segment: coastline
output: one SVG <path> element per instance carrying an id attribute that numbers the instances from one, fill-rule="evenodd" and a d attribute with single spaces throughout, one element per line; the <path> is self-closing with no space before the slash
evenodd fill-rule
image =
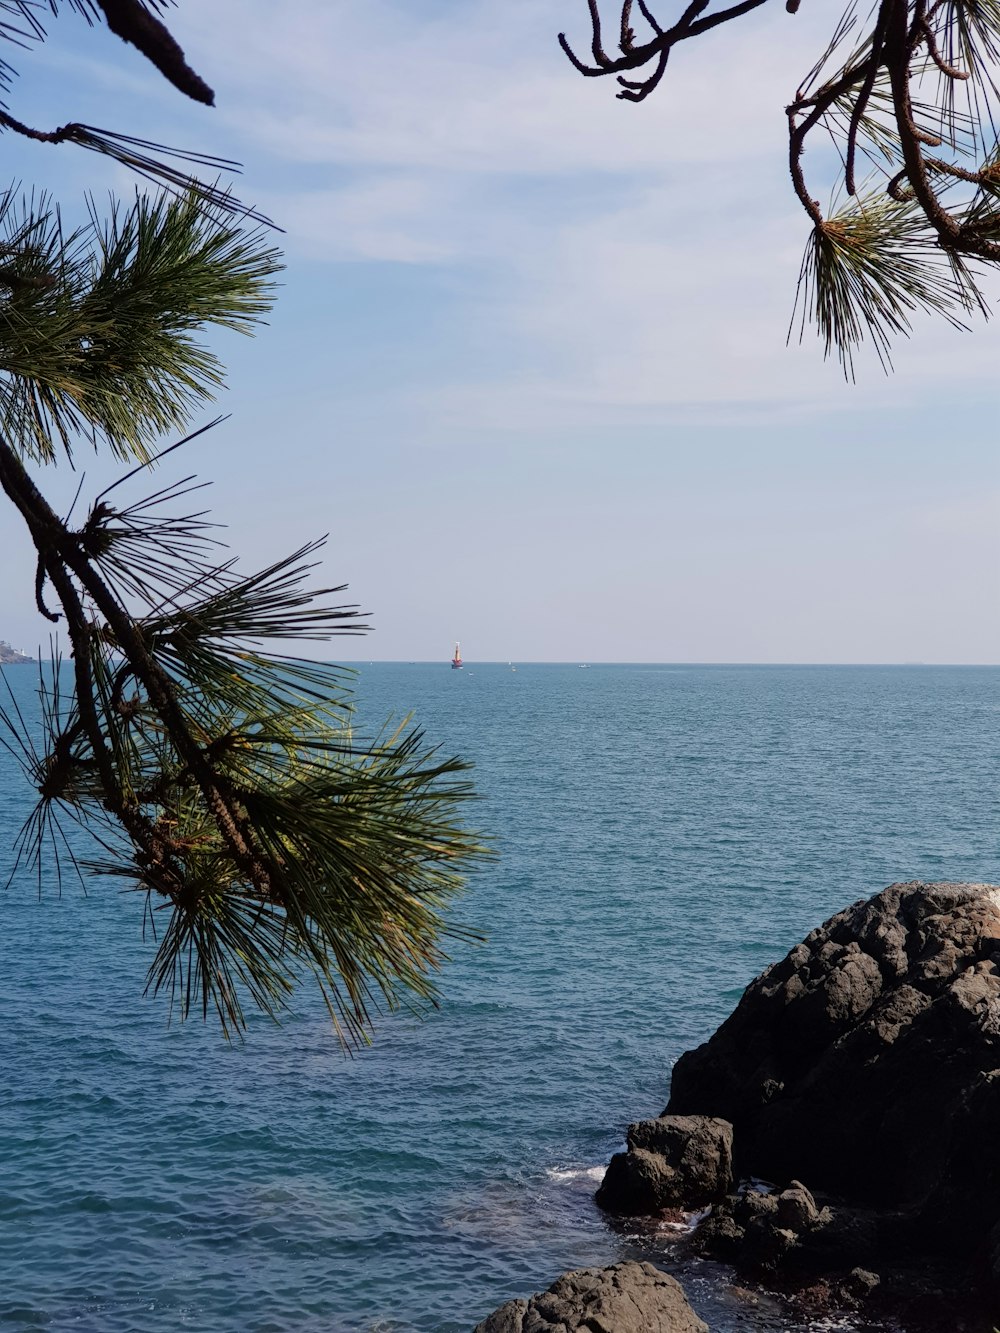
<path id="1" fill-rule="evenodd" d="M 0 666 L 15 665 L 34 665 L 38 660 L 15 649 L 4 640 L 0 640 Z"/>

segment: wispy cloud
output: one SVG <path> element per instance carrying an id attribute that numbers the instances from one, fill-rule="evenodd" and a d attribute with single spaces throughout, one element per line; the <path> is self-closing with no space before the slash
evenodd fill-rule
<path id="1" fill-rule="evenodd" d="M 662 94 L 639 108 L 615 101 L 613 85 L 586 82 L 571 70 L 554 43 L 557 29 L 568 26 L 586 42 L 583 3 L 445 4 L 423 11 L 379 0 L 365 6 L 304 4 L 291 13 L 258 3 L 225 4 L 186 16 L 193 48 L 203 39 L 219 78 L 222 113 L 246 142 L 299 168 L 299 179 L 264 200 L 288 229 L 292 245 L 313 259 L 443 264 L 470 268 L 468 320 L 489 323 L 531 370 L 506 370 L 490 383 L 440 382 L 423 395 L 479 419 L 572 418 L 595 408 L 647 412 L 679 404 L 798 399 L 810 391 L 840 393 L 839 382 L 815 363 L 783 350 L 803 228 L 782 177 L 783 102 L 810 61 L 816 39 L 783 15 L 763 15 L 697 49 L 679 52 Z M 233 36 L 221 52 L 214 41 L 220 22 Z"/>
<path id="2" fill-rule="evenodd" d="M 189 108 L 108 35 L 54 49 L 53 110 L 246 160 L 245 194 L 288 228 L 289 284 L 266 340 L 254 349 L 225 347 L 240 392 L 237 421 L 215 438 L 213 466 L 227 465 L 227 493 L 242 493 L 243 523 L 233 541 L 251 552 L 331 526 L 359 595 L 395 632 L 377 651 L 405 657 L 438 652 L 457 624 L 495 653 L 614 655 L 616 645 L 596 646 L 593 605 L 615 606 L 649 637 L 629 650 L 649 657 L 929 657 L 923 594 L 988 566 L 988 524 L 997 482 L 986 461 L 987 416 L 965 410 L 991 396 L 1000 333 L 994 327 L 966 338 L 928 321 L 898 351 L 896 376 L 886 380 L 870 358 L 858 388 L 848 387 L 808 333 L 805 347 L 784 345 L 807 224 L 786 181 L 784 104 L 823 43 L 831 16 L 810 5 L 792 20 L 779 3 L 675 53 L 664 87 L 639 108 L 614 101 L 612 85 L 575 75 L 554 44 L 560 27 L 586 45 L 586 0 L 368 0 L 363 6 L 338 0 L 220 0 L 180 6 L 170 18 L 193 65 L 217 86 L 218 111 Z M 907 595 L 912 638 L 881 630 L 882 603 L 871 592 L 873 571 L 884 566 Z M 974 607 L 941 654 L 995 658 L 995 623 Z M 885 523 L 925 474 L 937 510 Z M 101 164 L 40 149 L 99 190 Z M 881 452 L 887 463 L 873 482 L 860 463 Z M 413 596 L 412 552 L 420 551 L 421 594 Z M 19 577 L 30 614 L 30 561 Z M 466 537 L 454 559 L 455 516 Z"/>
<path id="3" fill-rule="evenodd" d="M 900 347 L 897 375 L 888 389 L 873 358 L 862 362 L 862 388 L 847 388 L 808 334 L 805 350 L 785 343 L 806 224 L 785 176 L 783 105 L 823 44 L 831 16 L 766 9 L 674 52 L 668 77 L 653 99 L 638 107 L 614 100 L 612 83 L 581 79 L 554 44 L 561 27 L 585 50 L 588 35 L 584 0 L 510 0 L 505 4 L 371 0 L 364 6 L 305 0 L 290 9 L 255 0 L 221 0 L 210 7 L 182 7 L 173 21 L 192 60 L 217 85 L 228 150 L 259 165 L 251 195 L 284 225 L 292 254 L 316 263 L 439 265 L 454 274 L 455 323 L 493 351 L 491 375 L 468 375 L 443 357 L 439 376 L 421 386 L 419 409 L 476 425 L 570 424 L 594 416 L 651 420 L 684 412 L 725 415 L 746 410 L 850 407 L 928 391 L 928 367 L 968 385 L 997 354 L 992 334 L 972 342 L 925 322 L 913 344 Z"/>

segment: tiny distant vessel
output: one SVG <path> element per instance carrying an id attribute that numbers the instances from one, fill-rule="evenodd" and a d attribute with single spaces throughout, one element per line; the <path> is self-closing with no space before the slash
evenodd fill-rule
<path id="1" fill-rule="evenodd" d="M 453 670 L 462 669 L 463 665 L 463 661 L 461 655 L 459 642 L 456 641 L 453 658 L 451 660 L 451 666 Z"/>

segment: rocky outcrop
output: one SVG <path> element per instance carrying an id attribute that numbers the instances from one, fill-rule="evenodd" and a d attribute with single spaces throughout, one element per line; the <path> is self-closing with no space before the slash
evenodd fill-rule
<path id="1" fill-rule="evenodd" d="M 749 985 L 735 1011 L 707 1043 L 681 1057 L 674 1069 L 670 1102 L 661 1118 L 631 1127 L 628 1152 L 614 1158 L 597 1198 L 610 1212 L 656 1212 L 666 1206 L 695 1208 L 705 1201 L 713 1148 L 702 1127 L 729 1123 L 733 1130 L 715 1148 L 718 1177 L 733 1175 L 772 1182 L 773 1190 L 742 1187 L 715 1205 L 690 1242 L 697 1248 L 754 1271 L 813 1284 L 847 1304 L 895 1291 L 920 1304 L 940 1299 L 954 1327 L 956 1301 L 994 1311 L 1000 1297 L 1000 888 L 991 885 L 913 882 L 895 885 L 838 913 Z"/>
<path id="2" fill-rule="evenodd" d="M 707 1043 L 681 1057 L 674 1069 L 668 1114 L 721 1116 L 733 1123 L 736 1172 L 782 1183 L 795 1179 L 856 1204 L 919 1215 L 923 1237 L 937 1246 L 968 1250 L 1000 1223 L 1000 1031 L 1000 888 L 980 884 L 910 883 L 896 885 L 837 914 L 751 984 L 734 1013 Z"/>
<path id="3" fill-rule="evenodd" d="M 651 1214 L 665 1208 L 700 1208 L 724 1198 L 732 1186 L 732 1127 L 727 1120 L 699 1115 L 681 1116 L 666 1115 L 631 1125 L 627 1133 L 627 1151 L 613 1156 L 596 1197 L 599 1205 L 609 1211 L 621 1214 Z"/>
<path id="4" fill-rule="evenodd" d="M 474 1333 L 709 1333 L 708 1326 L 693 1313 L 678 1282 L 647 1263 L 625 1262 L 601 1269 L 582 1269 L 564 1274 L 546 1291 L 530 1298 L 508 1301 L 478 1325 Z"/>
<path id="5" fill-rule="evenodd" d="M 0 665 L 9 665 L 32 664 L 35 660 L 27 656 L 12 648 L 7 642 L 0 640 Z"/>
<path id="6" fill-rule="evenodd" d="M 809 1189 L 794 1179 L 785 1190 L 766 1193 L 747 1188 L 726 1198 L 699 1227 L 693 1242 L 697 1250 L 730 1260 L 760 1273 L 836 1271 L 841 1272 L 894 1255 L 905 1253 L 908 1238 L 902 1215 L 818 1202 Z"/>

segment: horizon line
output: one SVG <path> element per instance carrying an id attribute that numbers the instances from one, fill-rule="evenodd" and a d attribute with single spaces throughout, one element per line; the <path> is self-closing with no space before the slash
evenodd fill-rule
<path id="1" fill-rule="evenodd" d="M 945 667 L 978 668 L 1000 668 L 1000 661 L 928 661 L 906 660 L 860 661 L 730 660 L 684 659 L 638 659 L 630 661 L 618 659 L 527 659 L 521 658 L 499 659 L 474 659 L 464 658 L 462 669 L 472 666 L 548 666 L 634 666 L 707 667 L 895 667 L 912 669 Z M 451 666 L 448 657 L 425 659 L 395 658 L 341 659 L 344 665 L 358 666 L 369 665 L 428 665 Z"/>

